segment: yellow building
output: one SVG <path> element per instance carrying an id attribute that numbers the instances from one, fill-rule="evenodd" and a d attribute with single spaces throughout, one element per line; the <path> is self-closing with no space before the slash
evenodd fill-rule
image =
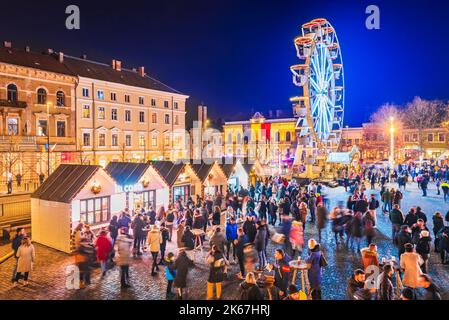
<path id="1" fill-rule="evenodd" d="M 272 174 L 283 170 L 291 166 L 295 153 L 297 141 L 295 132 L 296 122 L 297 120 L 293 118 L 281 118 L 267 119 L 261 113 L 257 112 L 249 121 L 239 121 L 225 122 L 223 127 L 224 135 L 224 146 L 225 156 L 230 157 L 247 157 L 257 159 L 263 166 L 267 174 Z"/>

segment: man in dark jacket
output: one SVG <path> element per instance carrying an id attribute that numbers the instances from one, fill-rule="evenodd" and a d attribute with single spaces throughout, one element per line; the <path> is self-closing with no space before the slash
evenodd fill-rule
<path id="1" fill-rule="evenodd" d="M 23 239 L 26 235 L 25 230 L 24 228 L 17 228 L 16 230 L 16 234 L 12 242 L 12 246 L 11 244 L 12 249 L 14 252 L 14 256 L 15 261 L 14 265 L 13 270 L 12 280 L 14 280 L 16 276 L 17 269 L 18 259 L 16 255 L 19 248 Z"/>
<path id="2" fill-rule="evenodd" d="M 249 242 L 253 243 L 255 239 L 256 233 L 257 232 L 255 224 L 255 218 L 250 216 L 247 216 L 247 218 L 244 223 L 243 225 L 243 229 L 246 235 L 248 236 Z"/>
<path id="3" fill-rule="evenodd" d="M 424 288 L 423 300 L 442 300 L 441 295 L 439 290 L 434 283 L 433 284 L 431 277 L 426 274 L 421 274 L 418 279 L 420 287 Z"/>
<path id="4" fill-rule="evenodd" d="M 236 240 L 234 240 L 236 254 L 238 261 L 240 270 L 240 274 L 239 277 L 242 278 L 245 276 L 244 257 L 244 248 L 247 243 L 249 243 L 249 241 L 248 237 L 244 232 L 242 228 L 239 228 L 237 231 L 238 236 Z"/>
<path id="5" fill-rule="evenodd" d="M 178 297 L 181 301 L 183 297 L 183 289 L 187 287 L 187 275 L 190 268 L 194 267 L 194 262 L 189 258 L 184 250 L 180 250 L 177 258 L 174 263 L 174 268 L 176 271 L 176 275 L 174 281 L 174 285 L 177 289 Z"/>
<path id="6" fill-rule="evenodd" d="M 355 300 L 354 296 L 357 291 L 364 288 L 365 278 L 365 273 L 362 269 L 359 269 L 355 270 L 353 275 L 349 278 L 347 288 L 347 295 L 349 300 Z"/>
<path id="7" fill-rule="evenodd" d="M 138 255 L 142 255 L 142 252 L 140 250 L 141 245 L 143 237 L 144 237 L 144 232 L 143 230 L 145 226 L 144 222 L 142 218 L 142 214 L 138 214 L 134 219 L 132 223 L 133 235 L 134 237 L 133 254 Z"/>
<path id="8" fill-rule="evenodd" d="M 412 240 L 411 236 L 411 232 L 410 228 L 406 225 L 402 225 L 404 226 L 401 226 L 401 229 L 397 234 L 395 238 L 395 243 L 398 249 L 398 256 L 400 257 L 405 251 L 405 244 L 410 243 L 411 243 Z"/>
<path id="9" fill-rule="evenodd" d="M 236 223 L 235 218 L 232 217 L 226 224 L 226 228 L 225 230 L 227 243 L 226 244 L 227 249 L 226 251 L 226 255 L 228 261 L 229 259 L 230 251 L 232 246 L 232 249 L 234 261 L 236 260 L 236 250 L 234 241 L 238 238 L 237 232 L 238 226 Z"/>
<path id="10" fill-rule="evenodd" d="M 275 276 L 275 285 L 280 291 L 280 295 L 285 295 L 287 291 L 289 283 L 290 275 L 290 268 L 284 252 L 282 249 L 277 249 L 275 252 L 274 257 L 276 261 L 276 265 L 271 265 L 272 270 L 274 270 Z"/>
<path id="11" fill-rule="evenodd" d="M 395 204 L 397 205 L 394 205 L 393 209 L 390 213 L 389 217 L 392 224 L 392 239 L 394 239 L 397 233 L 398 231 L 399 233 L 400 228 L 404 223 L 404 217 L 402 212 L 400 209 L 399 205 Z"/>
<path id="12" fill-rule="evenodd" d="M 377 280 L 379 287 L 377 293 L 377 300 L 394 300 L 394 287 L 392 281 L 392 277 L 394 272 L 393 268 L 391 264 L 385 264 L 384 268 L 383 266 L 383 271 L 380 275 Z"/>

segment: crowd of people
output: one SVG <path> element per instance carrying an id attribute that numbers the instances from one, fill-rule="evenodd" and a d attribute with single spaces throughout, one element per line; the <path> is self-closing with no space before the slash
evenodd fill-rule
<path id="1" fill-rule="evenodd" d="M 418 181 L 421 189 L 426 188 L 427 179 L 436 185 L 447 178 L 448 169 L 399 166 L 397 170 L 381 169 L 366 167 L 357 172 L 346 170 L 342 184 L 349 194 L 346 203 L 340 201 L 335 208 L 330 208 L 329 187 L 317 182 L 300 185 L 296 179 L 273 177 L 251 184 L 248 189 L 230 186 L 224 196 L 218 192 L 212 196 L 189 198 L 185 201 L 181 198 L 167 207 L 128 209 L 113 217 L 108 226 L 92 232 L 91 226 L 81 223 L 72 231 L 76 264 L 79 268 L 82 287 L 90 286 L 92 269 L 100 267 L 103 278 L 116 264 L 120 270 L 120 284 L 123 289 L 130 287 L 130 267 L 144 255 L 151 261 L 150 274 L 155 277 L 162 273 L 167 282 L 166 299 L 185 299 L 189 288 L 189 272 L 203 262 L 208 266 L 206 294 L 207 299 L 222 299 L 222 282 L 240 280 L 239 295 L 242 300 L 268 300 L 283 299 L 290 300 L 321 299 L 322 271 L 328 264 L 321 242 L 327 233 L 328 223 L 333 237 L 337 250 L 350 249 L 360 254 L 360 264 L 348 281 L 347 298 L 360 300 L 375 299 L 385 300 L 402 299 L 441 299 L 440 291 L 428 274 L 431 248 L 440 255 L 443 263 L 447 264 L 449 248 L 449 214 L 434 213 L 432 231 L 427 226 L 427 216 L 419 206 L 409 208 L 407 215 L 402 212 L 403 191 L 409 181 Z M 25 285 L 35 256 L 34 250 L 23 230 L 19 230 L 13 244 L 17 262 L 13 277 L 14 286 L 23 277 Z M 387 216 L 391 224 L 391 240 L 397 248 L 397 257 L 380 258 L 376 242 L 379 233 L 377 225 L 381 215 Z M 307 271 L 307 287 L 297 287 L 293 280 L 297 271 L 292 262 L 305 264 Z M 317 236 L 306 238 L 306 229 Z M 270 243 L 275 247 L 274 254 L 267 248 Z M 424 294 L 420 294 L 418 288 L 424 288 Z M 391 187 L 398 182 L 398 188 Z"/>

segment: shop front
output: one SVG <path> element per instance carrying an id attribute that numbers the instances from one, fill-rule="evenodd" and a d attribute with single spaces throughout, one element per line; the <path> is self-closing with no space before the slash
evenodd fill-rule
<path id="1" fill-rule="evenodd" d="M 232 190 L 237 190 L 241 188 L 248 189 L 251 184 L 255 185 L 258 179 L 263 179 L 265 175 L 264 170 L 258 161 L 250 164 L 246 163 L 244 159 L 235 159 L 231 164 L 229 159 L 225 159 L 220 166 L 227 180 L 228 187 Z"/>
<path id="2" fill-rule="evenodd" d="M 52 174 L 31 196 L 31 218 L 33 241 L 67 253 L 72 252 L 72 243 L 71 236 L 75 227 L 81 222 L 89 224 L 94 231 L 108 225 L 112 215 L 118 213 L 121 207 L 121 197 L 115 193 L 116 184 L 112 177 L 103 169 L 99 166 L 89 165 L 79 165 L 61 164 Z"/>
<path id="3" fill-rule="evenodd" d="M 200 192 L 202 197 L 213 196 L 218 192 L 222 194 L 226 193 L 227 182 L 227 178 L 225 173 L 222 169 L 220 165 L 216 162 L 209 164 L 203 162 L 198 164 L 194 163 L 189 166 L 193 171 L 198 179 L 196 180 L 198 185 L 197 187 Z"/>
<path id="4" fill-rule="evenodd" d="M 114 162 L 110 162 L 105 170 L 113 177 L 116 182 L 115 193 L 123 198 L 121 210 L 127 208 L 130 210 L 139 210 L 143 209 L 147 212 L 151 207 L 155 210 L 162 206 L 167 204 L 169 199 L 169 188 L 165 181 L 153 167 L 148 163 Z"/>

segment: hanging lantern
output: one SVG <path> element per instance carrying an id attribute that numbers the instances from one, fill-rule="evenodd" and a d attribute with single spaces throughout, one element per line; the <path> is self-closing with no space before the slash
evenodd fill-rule
<path id="1" fill-rule="evenodd" d="M 97 194 L 101 192 L 101 185 L 96 181 L 94 181 L 91 186 L 91 192 L 95 194 Z"/>
<path id="2" fill-rule="evenodd" d="M 147 188 L 149 185 L 150 181 L 146 179 L 145 178 L 142 182 L 142 186 L 145 188 Z"/>

